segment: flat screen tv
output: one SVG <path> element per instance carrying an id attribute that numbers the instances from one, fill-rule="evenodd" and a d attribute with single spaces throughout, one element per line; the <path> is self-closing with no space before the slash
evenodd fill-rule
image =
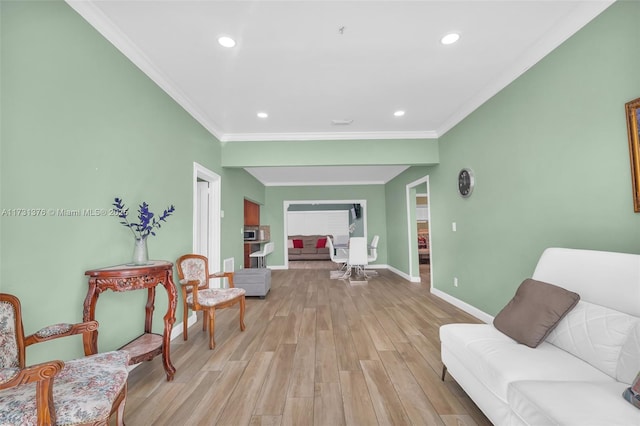
<path id="1" fill-rule="evenodd" d="M 353 219 L 359 219 L 361 216 L 361 205 L 359 204 L 353 204 L 353 206 L 351 209 L 351 214 Z"/>

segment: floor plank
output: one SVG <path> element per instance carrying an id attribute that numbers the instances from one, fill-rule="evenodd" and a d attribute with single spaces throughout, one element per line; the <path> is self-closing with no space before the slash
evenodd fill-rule
<path id="1" fill-rule="evenodd" d="M 237 328 L 238 308 L 220 309 L 216 314 L 216 349 L 208 350 L 208 333 L 202 332 L 202 317 L 189 329 L 189 339 L 184 342 L 181 336 L 171 342 L 171 359 L 177 370 L 174 382 L 167 382 L 160 357 L 137 366 L 129 375 L 125 421 L 128 426 L 167 425 L 304 426 L 379 425 L 472 425 L 487 426 L 491 424 L 458 384 L 449 376 L 445 382 L 440 381 L 441 367 L 438 334 L 439 325 L 451 322 L 480 322 L 430 293 L 428 268 L 421 283 L 411 283 L 385 269 L 358 286 L 347 281 L 330 279 L 331 264 L 313 268 L 313 262 L 305 262 L 304 268 L 272 271 L 272 289 L 265 299 L 247 297 L 244 333 Z"/>

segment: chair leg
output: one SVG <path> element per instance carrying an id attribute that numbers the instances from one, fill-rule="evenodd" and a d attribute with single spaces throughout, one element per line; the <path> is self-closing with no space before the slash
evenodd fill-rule
<path id="1" fill-rule="evenodd" d="M 183 339 L 185 342 L 188 338 L 188 324 L 187 326 L 188 320 L 188 307 L 184 305 L 183 314 Z"/>
<path id="2" fill-rule="evenodd" d="M 122 400 L 119 402 L 118 407 L 116 411 L 116 426 L 123 426 L 125 425 L 124 420 L 124 413 L 126 400 L 127 390 L 127 383 L 125 382 L 122 392 L 123 394 Z"/>
<path id="3" fill-rule="evenodd" d="M 239 313 L 240 319 L 240 327 L 241 331 L 244 331 L 246 327 L 244 323 L 245 305 L 245 295 L 242 295 L 240 299 L 240 315 Z"/>
<path id="4" fill-rule="evenodd" d="M 209 312 L 206 310 L 204 311 L 203 312 L 203 332 L 206 331 L 207 327 L 208 317 Z"/>
<path id="5" fill-rule="evenodd" d="M 445 377 L 447 370 L 447 369 L 446 365 L 443 365 L 441 380 L 444 381 L 445 381 Z"/>
<path id="6" fill-rule="evenodd" d="M 207 313 L 209 326 L 209 346 L 212 351 L 215 347 L 215 341 L 214 337 L 215 331 L 215 308 L 212 308 L 210 312 L 208 311 L 204 311 Z"/>

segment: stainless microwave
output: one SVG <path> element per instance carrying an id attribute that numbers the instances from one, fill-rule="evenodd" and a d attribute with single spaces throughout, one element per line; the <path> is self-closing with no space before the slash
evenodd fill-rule
<path id="1" fill-rule="evenodd" d="M 246 230 L 245 228 L 244 233 L 244 240 L 247 241 L 256 241 L 258 238 L 258 230 Z"/>

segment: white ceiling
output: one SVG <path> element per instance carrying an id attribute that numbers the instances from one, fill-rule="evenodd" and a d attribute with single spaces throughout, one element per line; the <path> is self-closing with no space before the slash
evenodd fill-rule
<path id="1" fill-rule="evenodd" d="M 438 138 L 609 6 L 614 0 L 551 0 L 343 1 L 324 1 L 114 0 L 66 0 L 79 13 L 221 141 Z M 249 171 L 265 184 L 328 183 L 327 176 L 340 183 L 369 182 L 392 178 L 405 168 L 372 168 L 341 167 L 329 173 L 312 173 L 312 168 L 254 168 Z M 233 49 L 222 48 L 216 41 L 221 34 L 231 36 L 238 42 Z M 449 32 L 459 32 L 460 42 L 445 47 L 439 39 Z M 332 120 L 354 120 L 348 125 L 332 125 Z M 270 114 L 266 119 L 255 116 L 260 110 Z M 405 110 L 403 117 L 393 117 L 396 110 Z"/>
<path id="2" fill-rule="evenodd" d="M 373 165 L 371 166 L 349 166 L 287 167 L 251 167 L 245 169 L 260 181 L 269 186 L 289 186 L 294 185 L 305 186 L 322 184 L 329 185 L 385 184 L 410 166 L 393 166 Z"/>

